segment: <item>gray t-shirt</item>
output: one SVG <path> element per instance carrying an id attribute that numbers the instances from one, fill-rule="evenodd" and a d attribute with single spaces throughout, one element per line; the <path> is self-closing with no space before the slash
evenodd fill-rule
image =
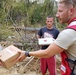
<path id="1" fill-rule="evenodd" d="M 61 32 L 58 36 L 57 39 L 53 42 L 56 43 L 58 46 L 60 46 L 61 48 L 65 49 L 67 54 L 68 54 L 69 57 L 73 59 L 76 59 L 76 31 L 71 29 L 66 29 Z M 71 55 L 72 57 L 69 56 Z M 72 57 L 73 57 L 73 58 Z"/>
<path id="2" fill-rule="evenodd" d="M 66 29 L 64 30 L 59 34 L 57 38 L 54 42 L 56 44 L 60 47 L 64 49 L 65 49 L 66 52 L 68 57 L 69 58 L 73 60 L 76 60 L 76 31 L 72 29 Z M 76 73 L 76 68 L 74 72 Z M 69 65 L 72 67 L 72 64 Z"/>

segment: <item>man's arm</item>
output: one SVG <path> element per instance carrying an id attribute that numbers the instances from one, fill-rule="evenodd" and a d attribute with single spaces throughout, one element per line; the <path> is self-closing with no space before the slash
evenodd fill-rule
<path id="1" fill-rule="evenodd" d="M 31 56 L 34 56 L 40 58 L 47 58 L 55 55 L 56 54 L 60 53 L 61 52 L 65 50 L 54 43 L 52 43 L 48 48 L 44 50 L 40 50 L 32 52 L 29 52 L 30 57 Z M 26 51 L 22 51 L 19 53 L 21 53 L 20 57 L 18 59 L 19 61 L 23 61 L 27 56 L 25 54 Z"/>
<path id="2" fill-rule="evenodd" d="M 41 38 L 41 36 L 37 35 L 37 38 Z"/>
<path id="3" fill-rule="evenodd" d="M 34 56 L 40 58 L 47 58 L 55 55 L 56 54 L 60 53 L 61 52 L 65 50 L 54 43 L 52 44 L 48 47 L 48 48 L 44 50 L 40 50 L 32 52 L 29 52 L 30 57 L 31 56 Z"/>

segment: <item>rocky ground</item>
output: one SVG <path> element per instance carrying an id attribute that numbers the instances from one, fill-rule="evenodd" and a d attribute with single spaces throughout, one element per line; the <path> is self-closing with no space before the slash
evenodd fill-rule
<path id="1" fill-rule="evenodd" d="M 23 62 L 19 62 L 12 67 L 8 69 L 4 68 L 5 67 L 0 66 L 0 75 L 41 75 L 40 69 L 39 65 L 40 66 L 39 62 L 40 63 L 38 58 L 31 57 L 29 58 L 27 57 Z M 59 64 L 60 66 L 60 58 L 57 54 L 56 59 L 57 57 L 57 72 L 58 74 L 56 75 L 60 75 Z M 47 75 L 49 75 L 48 70 L 46 74 Z"/>
<path id="2" fill-rule="evenodd" d="M 14 65 L 14 66 L 8 69 L 7 69 L 1 66 L 0 66 L 0 75 L 41 75 L 41 71 L 40 71 L 40 62 L 39 62 L 39 58 L 30 57 L 29 59 L 28 57 L 23 62 L 19 62 Z M 34 34 L 29 35 L 27 34 L 26 36 L 27 36 L 29 42 L 30 41 L 31 43 L 33 43 L 33 44 L 31 45 L 31 47 L 30 47 L 31 49 L 37 50 L 37 47 L 38 47 L 37 44 L 35 42 L 36 39 L 35 39 L 36 38 Z M 59 55 L 56 55 L 56 58 L 57 58 L 56 62 L 57 62 L 57 75 L 62 75 L 60 74 L 60 67 L 59 67 L 60 66 L 60 62 L 61 60 Z M 9 42 L 3 42 L 1 43 L 3 46 L 6 46 L 6 47 L 9 46 L 10 44 Z M 49 75 L 48 70 L 47 72 L 46 75 Z M 34 43 L 36 44 L 34 45 Z M 34 36 L 34 39 L 33 36 Z M 30 48 L 28 47 L 28 48 Z M 30 38 L 30 39 L 29 38 Z M 16 41 L 16 40 L 15 40 Z M 27 40 L 26 41 L 27 41 Z M 27 42 L 26 42 L 27 43 Z M 29 50 L 29 49 L 28 49 Z"/>

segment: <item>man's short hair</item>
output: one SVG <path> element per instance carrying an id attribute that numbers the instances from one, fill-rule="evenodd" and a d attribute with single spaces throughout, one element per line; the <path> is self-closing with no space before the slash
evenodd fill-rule
<path id="1" fill-rule="evenodd" d="M 49 15 L 45 18 L 47 19 L 48 18 L 53 18 L 53 22 L 54 20 L 54 16 Z"/>
<path id="2" fill-rule="evenodd" d="M 54 18 L 54 17 L 50 15 L 48 16 L 46 17 L 48 18 Z"/>
<path id="3" fill-rule="evenodd" d="M 60 0 L 59 3 L 64 3 L 66 5 L 73 5 L 73 7 L 76 7 L 76 0 Z"/>

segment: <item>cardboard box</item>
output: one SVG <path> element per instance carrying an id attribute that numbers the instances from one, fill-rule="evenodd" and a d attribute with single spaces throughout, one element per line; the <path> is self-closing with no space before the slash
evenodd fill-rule
<path id="1" fill-rule="evenodd" d="M 54 43 L 52 42 L 56 39 L 52 38 L 39 38 L 38 40 L 38 44 L 41 45 L 50 45 L 52 43 Z"/>
<path id="2" fill-rule="evenodd" d="M 18 51 L 21 50 L 16 47 L 12 45 L 9 46 L 0 51 L 0 60 L 5 68 L 7 68 L 7 69 L 11 67 L 17 63 L 15 60 L 20 56 L 18 55 L 20 55 Z"/>

